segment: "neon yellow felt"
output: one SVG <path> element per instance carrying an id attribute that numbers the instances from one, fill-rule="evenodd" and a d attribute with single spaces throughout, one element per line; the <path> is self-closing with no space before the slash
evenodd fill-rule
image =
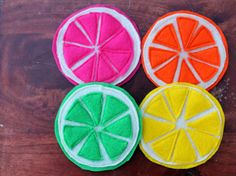
<path id="1" fill-rule="evenodd" d="M 144 139 L 145 143 L 149 142 L 158 137 L 159 137 L 164 134 L 175 128 L 175 125 L 171 123 L 158 121 L 158 118 L 157 120 L 150 118 L 147 117 L 143 119 L 143 123 L 144 125 L 148 125 L 150 127 L 143 131 L 142 137 L 143 135 L 143 141 Z"/>
<path id="2" fill-rule="evenodd" d="M 166 96 L 172 110 L 175 116 L 176 119 L 180 114 L 184 104 L 186 98 L 188 93 L 188 89 L 187 88 L 183 88 L 175 87 L 170 90 L 166 90 L 165 93 Z"/>
<path id="3" fill-rule="evenodd" d="M 198 114 L 210 109 L 212 106 L 211 102 L 205 98 L 205 96 L 200 92 L 194 91 L 190 91 L 188 98 L 190 100 L 186 102 L 187 106 L 186 110 L 185 117 L 186 120 L 191 118 Z"/>
<path id="4" fill-rule="evenodd" d="M 176 142 L 175 149 L 174 147 L 172 162 L 174 162 L 180 164 L 190 163 L 195 161 L 196 159 L 196 154 L 191 143 L 190 142 L 186 133 L 185 130 L 181 129 L 180 131 L 179 129 L 179 134 L 177 139 Z"/>
<path id="5" fill-rule="evenodd" d="M 212 95 L 202 88 L 195 85 L 184 83 L 176 83 L 157 88 L 152 91 L 145 97 L 140 106 L 143 113 L 143 134 L 140 146 L 142 151 L 149 160 L 167 167 L 178 169 L 192 168 L 205 162 L 214 155 L 214 154 L 218 149 L 223 135 L 224 121 L 224 114 L 220 105 L 216 99 Z"/>
<path id="6" fill-rule="evenodd" d="M 187 126 L 191 128 L 200 130 L 200 131 L 214 135 L 219 135 L 221 127 L 220 129 L 221 124 L 220 119 L 216 118 L 214 118 L 218 116 L 217 112 L 212 112 L 205 115 L 204 118 L 196 119 L 198 120 L 188 122 L 187 125 Z M 202 125 L 203 124 L 205 125 Z"/>
<path id="7" fill-rule="evenodd" d="M 217 137 L 213 136 L 210 135 L 196 130 L 188 130 L 188 132 L 192 139 L 195 145 L 199 152 L 199 153 L 202 157 L 208 154 L 211 150 L 215 148 L 217 144 L 219 139 Z M 203 143 L 203 142 L 201 141 L 205 140 L 208 141 Z"/>
<path id="8" fill-rule="evenodd" d="M 167 161 L 169 161 L 171 156 L 171 152 L 168 151 L 173 151 L 176 139 L 178 135 L 178 131 L 176 130 L 171 133 L 160 139 L 155 141 L 151 146 L 152 146 L 154 152 L 160 157 L 164 160 Z"/>
<path id="9" fill-rule="evenodd" d="M 162 94 L 157 95 L 155 98 L 154 97 L 151 103 L 147 105 L 145 112 L 146 113 L 151 114 L 149 115 L 154 115 L 154 116 L 162 118 L 166 120 L 173 121 L 174 119 L 174 118 L 169 110 L 164 98 Z M 158 112 L 157 110 L 158 108 Z"/>

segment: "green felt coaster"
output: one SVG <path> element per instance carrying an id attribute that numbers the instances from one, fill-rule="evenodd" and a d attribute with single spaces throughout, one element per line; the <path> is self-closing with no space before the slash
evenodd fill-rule
<path id="1" fill-rule="evenodd" d="M 96 171 L 112 170 L 120 166 L 129 160 L 133 154 L 139 142 L 141 134 L 141 118 L 138 106 L 133 98 L 124 90 L 116 86 L 103 83 L 90 83 L 77 86 L 69 92 L 62 102 L 55 121 L 55 132 L 58 143 L 67 157 L 74 163 L 80 167 L 87 170 Z"/>

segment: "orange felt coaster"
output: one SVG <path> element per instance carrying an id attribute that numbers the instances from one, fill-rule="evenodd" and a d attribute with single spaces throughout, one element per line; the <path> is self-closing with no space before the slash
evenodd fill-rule
<path id="1" fill-rule="evenodd" d="M 213 88 L 220 80 L 226 71 L 228 64 L 228 50 L 225 38 L 219 27 L 211 20 L 201 15 L 187 11 L 178 11 L 169 13 L 156 21 L 149 30 L 143 39 L 142 44 L 143 49 L 142 54 L 142 64 L 147 76 L 155 85 L 160 86 L 174 82 L 186 82 L 199 85 L 207 89 Z"/>

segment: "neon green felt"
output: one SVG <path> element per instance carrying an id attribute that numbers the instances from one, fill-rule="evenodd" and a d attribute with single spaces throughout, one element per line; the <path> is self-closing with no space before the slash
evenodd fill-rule
<path id="1" fill-rule="evenodd" d="M 106 95 L 105 101 L 102 92 L 92 92 L 84 96 L 74 103 L 72 103 L 66 116 L 66 120 L 74 122 L 80 122 L 76 125 L 81 125 L 87 124 L 88 127 L 65 125 L 64 130 L 64 137 L 66 142 L 68 146 L 71 150 L 83 140 L 88 133 L 92 131 L 92 134 L 88 137 L 86 141 L 83 145 L 77 155 L 83 157 L 92 161 L 98 161 L 102 159 L 101 152 L 99 148 L 98 136 L 111 160 L 115 159 L 124 152 L 126 148 L 128 143 L 126 141 L 118 139 L 104 133 L 106 132 L 123 137 L 128 139 L 132 137 L 132 130 L 130 116 L 122 112 L 129 110 L 127 105 L 123 102 L 109 95 Z M 139 124 L 139 129 L 138 138 L 135 145 L 132 150 L 123 161 L 114 166 L 100 167 L 91 167 L 88 165 L 84 165 L 70 157 L 65 150 L 60 140 L 60 137 L 58 131 L 58 123 L 57 125 L 58 115 L 55 124 L 55 131 L 57 139 L 62 149 L 68 158 L 77 165 L 84 169 L 89 170 L 96 171 L 109 170 L 118 167 L 130 159 L 138 143 L 140 136 L 141 127 Z M 83 87 L 96 84 L 113 88 L 122 92 L 126 94 L 130 98 L 134 105 L 139 115 L 139 123 L 140 125 L 140 115 L 138 107 L 135 102 L 130 95 L 121 88 L 103 83 L 91 83 L 77 86 L 67 95 L 63 101 L 61 107 L 74 91 Z M 106 125 L 112 121 L 112 119 L 117 118 L 118 116 L 122 117 L 118 120 L 105 127 L 104 125 Z M 104 108 L 104 112 L 100 112 L 102 108 Z M 88 130 L 84 130 L 87 128 Z"/>
<path id="2" fill-rule="evenodd" d="M 70 148 L 72 148 L 77 144 L 88 134 L 91 129 L 87 127 L 81 127 L 83 126 L 78 127 L 74 126 L 65 126 L 64 129 L 64 135 L 65 141 Z"/>
<path id="3" fill-rule="evenodd" d="M 104 145 L 107 152 L 111 159 L 116 159 L 116 157 L 117 157 L 123 153 L 123 152 L 126 148 L 128 144 L 126 141 L 121 140 L 114 138 L 110 136 L 105 133 L 100 133 L 101 139 Z"/>
<path id="4" fill-rule="evenodd" d="M 85 143 L 78 154 L 79 156 L 83 156 L 85 158 L 92 160 L 101 160 L 102 157 L 99 149 L 99 145 L 97 140 L 96 135 L 95 133 L 92 133 L 86 141 Z"/>
<path id="5" fill-rule="evenodd" d="M 81 104 L 79 100 L 77 101 L 73 104 L 71 110 L 70 108 L 69 112 L 66 117 L 67 120 L 77 122 L 84 123 L 89 125 L 93 125 L 93 121 L 90 116 L 89 114 Z M 84 118 L 81 118 L 82 117 Z"/>
<path id="6" fill-rule="evenodd" d="M 98 93 L 97 92 L 93 93 L 83 96 L 81 99 L 84 104 L 88 109 L 88 110 L 91 114 L 92 118 L 93 119 L 95 124 L 98 124 L 100 122 L 102 106 L 102 93 Z"/>
<path id="7" fill-rule="evenodd" d="M 130 116 L 131 115 L 127 115 L 121 119 L 120 120 L 113 123 L 107 127 L 106 127 L 103 129 L 114 134 L 116 134 L 120 136 L 131 138 L 132 136 L 132 130 Z M 123 127 L 121 126 L 126 126 L 125 130 L 122 128 L 119 127 Z"/>
<path id="8" fill-rule="evenodd" d="M 104 123 L 111 120 L 119 115 L 123 112 L 127 111 L 128 109 L 127 105 L 126 105 L 121 101 L 111 96 L 106 96 L 105 109 L 102 119 L 102 123 Z"/>

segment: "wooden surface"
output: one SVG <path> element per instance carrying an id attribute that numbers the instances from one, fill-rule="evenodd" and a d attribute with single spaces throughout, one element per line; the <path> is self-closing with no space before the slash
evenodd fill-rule
<path id="1" fill-rule="evenodd" d="M 134 0 L 130 1 L 120 0 L 100 1 L 78 0 L 0 0 L 0 176 L 7 176 L 100 176 L 193 176 L 236 176 L 236 75 L 236 0 L 197 0 Z M 154 164 L 147 160 L 138 148 L 130 162 L 116 170 L 102 173 L 94 173 L 82 170 L 74 165 L 64 156 L 55 139 L 53 129 L 55 116 L 62 99 L 69 90 L 73 87 L 59 72 L 52 56 L 51 48 L 53 35 L 60 22 L 71 13 L 83 7 L 96 3 L 107 3 L 118 7 L 132 17 L 137 24 L 143 36 L 147 30 L 156 19 L 162 15 L 170 11 L 185 9 L 194 11 L 209 17 L 219 25 L 225 34 L 228 41 L 230 58 L 229 67 L 227 72 L 223 79 L 212 92 L 219 100 L 222 104 L 226 117 L 226 122 L 225 131 L 222 143 L 219 150 L 216 155 L 205 164 L 189 170 L 174 170 L 165 168 Z M 123 86 L 128 91 L 132 94 L 138 103 L 142 100 L 147 93 L 154 88 L 154 85 L 148 81 L 141 67 L 133 79 Z"/>

